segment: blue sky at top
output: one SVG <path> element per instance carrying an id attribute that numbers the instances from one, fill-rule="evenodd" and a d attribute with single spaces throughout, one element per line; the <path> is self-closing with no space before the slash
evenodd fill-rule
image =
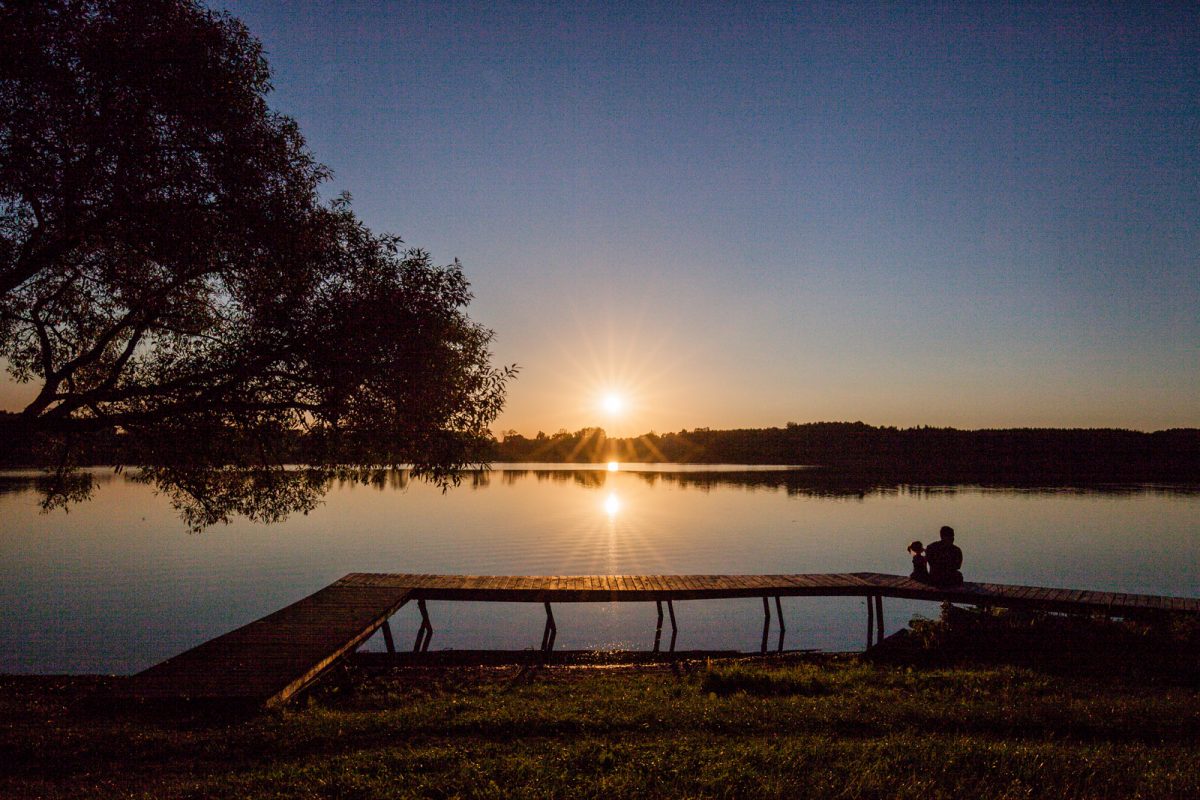
<path id="1" fill-rule="evenodd" d="M 860 419 L 874 424 L 1120 426 L 1149 429 L 1200 424 L 1200 7 L 1193 4 L 655 4 L 287 3 L 227 2 L 264 43 L 275 74 L 274 107 L 297 118 L 315 155 L 336 172 L 329 193 L 348 190 L 369 225 L 396 232 L 442 261 L 461 258 L 476 294 L 472 315 L 497 331 L 496 358 L 523 368 L 498 427 L 532 432 L 600 424 L 617 433 L 781 424 L 789 420 Z M 624 419 L 605 419 L 595 400 L 608 386 L 628 394 L 632 408 Z"/>

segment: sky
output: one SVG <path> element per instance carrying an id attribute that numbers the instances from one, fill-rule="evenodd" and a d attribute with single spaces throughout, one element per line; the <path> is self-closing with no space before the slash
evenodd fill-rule
<path id="1" fill-rule="evenodd" d="M 688 429 L 778 426 L 790 421 L 859 420 L 875 425 L 1124 427 L 1147 430 L 1200 426 L 1200 8 L 1193 4 L 946 4 L 302 3 L 230 0 L 223 5 L 263 41 L 275 77 L 271 106 L 297 119 L 313 153 L 335 173 L 325 192 L 349 191 L 361 218 L 446 262 L 459 258 L 473 287 L 472 317 L 495 331 L 495 361 L 521 368 L 495 431 L 545 432 L 599 425 L 617 436 Z M 621 412 L 607 411 L 601 399 L 611 391 L 625 399 Z M 20 391 L 0 384 L 0 406 L 12 406 Z"/>

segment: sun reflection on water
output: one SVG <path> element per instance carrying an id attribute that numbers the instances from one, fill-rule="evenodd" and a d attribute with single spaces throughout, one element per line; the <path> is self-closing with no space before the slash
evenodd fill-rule
<path id="1" fill-rule="evenodd" d="M 604 501 L 603 506 L 604 510 L 611 520 L 615 518 L 622 509 L 622 502 L 615 492 L 609 494 Z"/>

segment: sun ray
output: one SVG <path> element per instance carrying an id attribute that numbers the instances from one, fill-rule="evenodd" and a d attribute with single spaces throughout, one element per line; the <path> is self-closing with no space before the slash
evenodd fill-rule
<path id="1" fill-rule="evenodd" d="M 590 444 L 593 446 L 590 456 L 592 461 L 598 460 L 603 455 L 599 451 L 599 440 L 600 430 L 594 428 L 587 431 L 584 436 L 580 437 L 578 443 L 573 447 L 566 460 L 570 462 Z"/>
<path id="2" fill-rule="evenodd" d="M 636 442 L 641 444 L 646 447 L 653 457 L 660 462 L 664 462 L 669 460 L 666 457 L 653 441 L 644 435 L 637 438 Z"/>
<path id="3" fill-rule="evenodd" d="M 670 328 L 662 326 L 663 320 L 652 318 L 648 309 L 637 309 L 617 308 L 607 316 L 609 323 L 603 326 L 594 325 L 595 309 L 573 309 L 577 335 L 564 337 L 558 343 L 564 369 L 561 374 L 563 411 L 570 416 L 572 429 L 598 426 L 614 437 L 642 434 L 651 428 L 648 418 L 656 407 L 664 407 L 671 390 L 677 390 L 680 383 L 675 373 L 682 365 L 683 350 L 668 336 Z M 629 322 L 618 323 L 623 318 Z"/>

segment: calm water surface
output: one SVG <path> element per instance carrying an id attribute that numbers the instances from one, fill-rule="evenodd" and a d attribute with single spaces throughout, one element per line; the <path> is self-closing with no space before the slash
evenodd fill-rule
<path id="1" fill-rule="evenodd" d="M 491 574 L 908 572 L 907 543 L 916 537 L 928 542 L 943 523 L 957 528 L 967 579 L 1192 596 L 1200 595 L 1200 496 L 1195 487 L 1112 487 L 1107 491 L 1068 489 L 1021 490 L 968 487 L 868 487 L 858 492 L 819 490 L 775 470 L 651 468 L 640 471 L 510 465 L 468 479 L 448 494 L 396 472 L 378 486 L 335 485 L 318 511 L 268 527 L 242 521 L 191 535 L 163 496 L 120 475 L 98 470 L 94 499 L 65 512 L 40 513 L 37 494 L 20 473 L 0 473 L 0 672 L 131 673 L 285 605 L 352 571 Z M 526 648 L 539 644 L 544 613 L 537 604 L 431 603 L 434 648 Z M 596 647 L 648 648 L 653 640 L 653 603 L 556 605 L 557 648 Z M 860 599 L 784 599 L 789 648 L 860 649 L 865 641 L 865 603 Z M 758 649 L 762 605 L 749 600 L 679 602 L 679 648 Z M 915 614 L 936 615 L 935 604 L 886 600 L 887 631 L 903 626 Z M 392 621 L 402 645 L 415 636 L 418 612 L 407 606 Z"/>

